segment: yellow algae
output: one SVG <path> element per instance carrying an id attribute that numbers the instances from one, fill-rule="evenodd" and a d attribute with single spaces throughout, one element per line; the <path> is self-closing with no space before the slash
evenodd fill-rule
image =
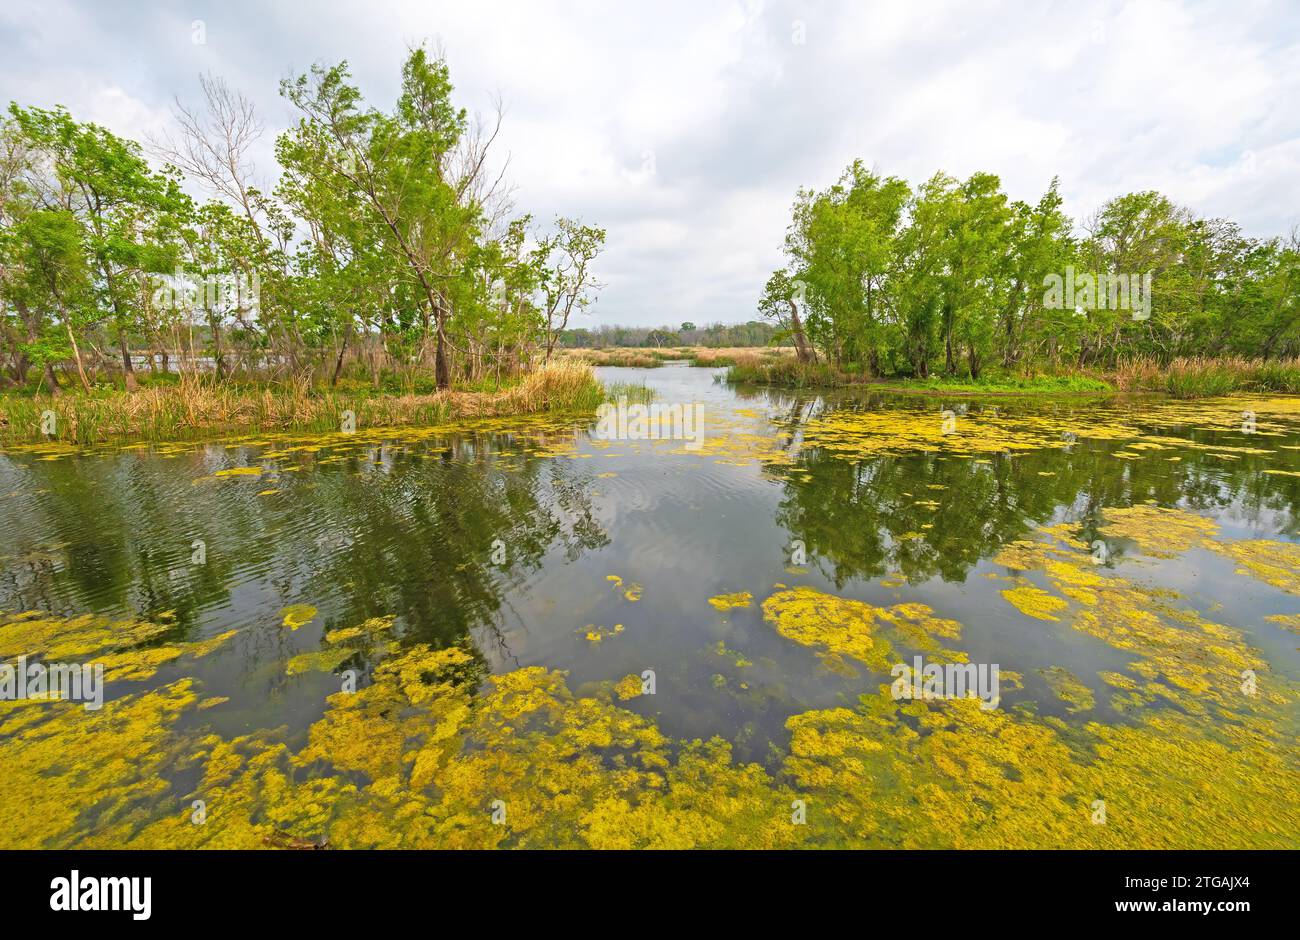
<path id="1" fill-rule="evenodd" d="M 721 594 L 708 599 L 708 603 L 718 610 L 724 612 L 729 610 L 748 607 L 753 602 L 753 595 L 749 592 L 742 592 L 727 594 Z"/>
<path id="2" fill-rule="evenodd" d="M 614 685 L 614 695 L 620 700 L 627 700 L 641 696 L 643 687 L 643 680 L 639 675 L 629 674 Z"/>
<path id="3" fill-rule="evenodd" d="M 158 640 L 176 628 L 171 624 L 134 620 L 119 621 L 93 614 L 88 614 L 67 618 L 48 616 L 35 610 L 16 614 L 0 614 L 0 658 L 8 659 L 23 655 L 31 656 L 39 654 L 52 661 L 84 660 L 96 655 L 128 650 Z"/>
<path id="4" fill-rule="evenodd" d="M 161 666 L 185 655 L 196 657 L 204 657 L 226 643 L 238 631 L 230 630 L 204 641 L 188 643 L 173 643 L 148 649 L 119 652 L 96 657 L 95 662 L 103 665 L 105 680 L 143 680 L 152 677 Z"/>
<path id="5" fill-rule="evenodd" d="M 1300 633 L 1300 614 L 1293 614 L 1289 615 L 1271 615 L 1264 618 L 1266 622 L 1276 623 L 1295 633 Z"/>
<path id="6" fill-rule="evenodd" d="M 160 642 L 162 638 L 176 629 L 173 624 L 134 620 L 119 621 L 100 615 L 88 614 L 67 618 L 48 616 L 36 610 L 18 614 L 0 614 L 0 661 L 23 656 L 54 662 L 73 660 L 102 666 L 104 681 L 140 681 L 150 678 L 164 665 L 185 656 L 202 657 L 215 650 L 236 634 L 231 630 L 201 642 Z M 159 614 L 158 620 L 170 619 L 168 614 Z"/>
<path id="7" fill-rule="evenodd" d="M 1066 601 L 1030 584 L 1025 584 L 1014 588 L 1001 590 L 1002 596 L 1023 614 L 1030 617 L 1047 621 L 1060 621 L 1059 617 L 1054 615 L 1069 606 Z"/>
<path id="8" fill-rule="evenodd" d="M 611 628 L 607 628 L 589 624 L 581 632 L 590 643 L 597 643 L 601 642 L 605 639 L 621 634 L 624 630 L 623 624 L 616 624 Z"/>
<path id="9" fill-rule="evenodd" d="M 1154 557 L 1171 558 L 1193 547 L 1202 546 L 1218 533 L 1218 526 L 1213 520 L 1178 509 L 1144 505 L 1137 505 L 1126 508 L 1108 508 L 1103 511 L 1104 527 L 1103 531 L 1110 535 L 1132 540 L 1146 553 Z"/>
<path id="10" fill-rule="evenodd" d="M 368 619 L 358 626 L 335 629 L 326 633 L 324 639 L 327 644 L 335 644 L 370 636 L 380 632 L 389 630 L 394 626 L 395 616 L 385 616 Z"/>
<path id="11" fill-rule="evenodd" d="M 1162 699 L 1197 715 L 1212 707 L 1222 716 L 1240 717 L 1287 701 L 1279 681 L 1268 675 L 1267 663 L 1247 645 L 1241 631 L 1209 620 L 1184 605 L 1176 592 L 1147 588 L 1119 576 L 1097 577 L 1089 555 L 1056 546 L 1048 534 L 1045 539 L 1020 541 L 1012 550 L 1017 569 L 1045 571 L 1056 591 L 1080 603 L 1067 617 L 1070 627 L 1138 657 L 1129 669 L 1147 682 L 1122 688 L 1123 696 L 1112 704 L 1128 709 Z M 1051 603 L 1053 619 L 1069 607 L 1068 601 L 1035 587 L 1032 594 L 1019 597 L 1028 605 Z M 1243 693 L 1241 676 L 1246 670 L 1258 676 L 1259 690 L 1254 696 Z M 1081 579 L 1090 585 L 1078 588 Z"/>
<path id="12" fill-rule="evenodd" d="M 797 587 L 773 593 L 762 605 L 764 616 L 780 635 L 817 651 L 825 666 L 834 671 L 849 674 L 853 671 L 844 660 L 846 656 L 861 661 L 876 671 L 887 672 L 893 663 L 893 642 L 936 653 L 944 652 L 934 637 L 954 638 L 960 634 L 960 623 L 934 616 L 931 608 L 920 603 L 901 604 L 884 608 L 820 592 L 810 587 Z"/>
<path id="13" fill-rule="evenodd" d="M 1300 544 L 1267 540 L 1247 540 L 1216 543 L 1210 547 L 1234 560 L 1240 567 L 1238 573 L 1248 575 L 1289 593 L 1300 594 Z"/>
<path id="14" fill-rule="evenodd" d="M 315 618 L 318 612 L 316 607 L 308 604 L 294 604 L 281 609 L 282 625 L 292 630 L 296 630 L 310 622 Z"/>
<path id="15" fill-rule="evenodd" d="M 263 471 L 259 465 L 258 467 L 238 467 L 221 470 L 214 473 L 213 476 L 219 478 L 251 476 L 260 476 Z"/>
<path id="16" fill-rule="evenodd" d="M 286 662 L 286 673 L 291 676 L 311 671 L 332 672 L 349 659 L 356 655 L 356 650 L 341 646 L 295 655 Z"/>
<path id="17" fill-rule="evenodd" d="M 1095 697 L 1091 689 L 1068 670 L 1060 666 L 1052 666 L 1039 670 L 1056 696 L 1068 705 L 1068 711 L 1075 713 L 1093 709 L 1095 705 Z"/>
<path id="18" fill-rule="evenodd" d="M 67 847 L 92 844 L 88 815 L 94 810 L 101 821 L 122 816 L 141 802 L 157 801 L 168 789 L 160 773 L 169 756 L 168 729 L 179 713 L 195 703 L 198 697 L 189 680 L 181 680 L 158 690 L 105 702 L 101 710 L 87 711 L 80 704 L 59 702 L 41 704 L 38 714 L 20 714 L 10 702 L 0 703 L 0 760 L 5 768 L 5 786 L 0 789 L 0 814 L 7 823 L 0 832 L 0 848 Z"/>
<path id="19" fill-rule="evenodd" d="M 1259 718 L 1218 729 L 1191 715 L 1155 711 L 1124 727 L 1091 723 L 1066 733 L 1064 724 L 1021 711 L 983 710 L 977 700 L 894 702 L 885 687 L 854 706 L 802 712 L 787 719 L 789 743 L 773 768 L 735 761 L 725 741 L 674 741 L 649 721 L 605 699 L 573 696 L 560 673 L 529 666 L 482 681 L 481 665 L 468 649 L 415 646 L 381 660 L 368 687 L 330 696 L 325 713 L 295 749 L 276 731 L 225 739 L 203 728 L 179 731 L 180 714 L 203 707 L 189 680 L 110 702 L 97 714 L 61 703 L 41 707 L 38 724 L 25 711 L 0 702 L 0 759 L 10 771 L 0 804 L 7 820 L 0 846 L 247 847 L 327 844 L 334 847 L 757 848 L 808 846 L 911 847 L 1289 847 L 1300 822 L 1294 799 L 1300 780 L 1292 744 Z M 897 621 L 925 620 L 930 608 L 917 604 L 887 609 Z M 165 773 L 189 768 L 192 791 L 168 791 Z M 205 825 L 192 824 L 189 803 L 199 798 L 209 807 Z M 807 805 L 806 824 L 792 825 L 791 802 Z M 1107 825 L 1093 824 L 1094 801 L 1106 800 Z M 614 693 L 640 691 L 639 678 L 627 675 Z M 70 741 L 77 741 L 77 761 L 66 760 Z M 504 824 L 494 824 L 495 806 L 504 807 Z"/>
<path id="20" fill-rule="evenodd" d="M 823 656 L 834 660 L 846 655 L 868 664 L 878 671 L 888 670 L 892 651 L 885 640 L 874 636 L 876 608 L 859 601 L 849 600 L 826 594 L 809 587 L 797 587 L 772 594 L 762 605 L 764 616 L 775 628 L 779 634 L 802 645 L 820 649 Z"/>
<path id="21" fill-rule="evenodd" d="M 719 656 L 732 659 L 734 667 L 741 668 L 747 668 L 754 664 L 738 652 L 727 647 L 724 641 L 719 640 L 714 648 L 714 652 Z"/>
<path id="22" fill-rule="evenodd" d="M 1043 569 L 1059 586 L 1068 585 L 1073 588 L 1090 588 L 1105 585 L 1105 579 L 1095 572 L 1077 563 L 1071 563 L 1064 560 L 1049 558 L 1044 560 Z"/>
<path id="23" fill-rule="evenodd" d="M 1091 747 L 1081 750 L 1048 721 L 1001 710 L 982 710 L 973 698 L 899 705 L 884 696 L 864 699 L 861 708 L 809 712 L 790 718 L 791 746 L 785 769 L 823 812 L 810 821 L 814 841 L 877 847 L 1038 848 L 1048 845 L 1078 848 L 1249 846 L 1288 846 L 1300 813 L 1288 796 L 1300 781 L 1300 774 L 1283 741 L 1254 726 L 1221 738 L 1186 716 L 1158 715 L 1130 727 L 1088 724 Z M 1097 799 L 1106 801 L 1106 825 L 1094 824 Z M 899 714 L 909 714 L 920 728 L 897 721 Z M 1227 832 L 1223 816 L 1233 820 Z"/>

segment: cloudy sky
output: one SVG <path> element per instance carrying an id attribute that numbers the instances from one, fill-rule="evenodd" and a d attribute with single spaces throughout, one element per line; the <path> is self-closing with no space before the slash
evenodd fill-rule
<path id="1" fill-rule="evenodd" d="M 508 110 L 501 142 L 518 208 L 544 219 L 561 212 L 607 227 L 610 239 L 598 271 L 607 287 L 583 325 L 736 322 L 750 318 L 766 275 L 781 263 L 780 245 L 796 188 L 828 185 L 854 157 L 917 184 L 940 168 L 962 177 L 977 169 L 996 172 L 1013 198 L 1035 199 L 1059 174 L 1069 210 L 1077 219 L 1120 192 L 1157 188 L 1202 214 L 1228 216 L 1258 237 L 1285 233 L 1300 222 L 1300 9 L 1296 3 L 1036 2 L 778 2 L 770 0 L 451 2 L 89 2 L 6 0 L 0 8 L 0 100 L 67 107 L 78 117 L 141 140 L 170 126 L 172 97 L 197 103 L 199 73 L 213 71 L 255 100 L 267 129 L 257 167 L 265 184 L 274 180 L 273 136 L 292 119 L 277 90 L 281 77 L 345 58 L 369 101 L 388 108 L 396 94 L 401 60 L 409 47 L 426 41 L 445 49 L 461 105 L 486 112 L 498 94 Z"/>

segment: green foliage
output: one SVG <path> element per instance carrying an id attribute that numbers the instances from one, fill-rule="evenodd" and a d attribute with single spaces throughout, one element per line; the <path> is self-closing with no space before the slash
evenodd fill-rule
<path id="1" fill-rule="evenodd" d="M 1032 373 L 1036 368 L 1110 370 L 1137 356 L 1167 365 L 1177 357 L 1259 356 L 1266 360 L 1300 353 L 1300 239 L 1249 240 L 1228 220 L 1198 218 L 1157 192 L 1131 193 L 1109 201 L 1077 232 L 1064 212 L 1056 179 L 1036 204 L 1008 200 L 996 175 L 978 172 L 963 182 L 940 172 L 912 192 L 904 181 L 870 172 L 857 160 L 825 191 L 799 190 L 784 243 L 788 264 L 768 278 L 757 306 L 760 313 L 778 327 L 777 337 L 800 346 L 801 331 L 814 348 L 799 355 L 814 362 L 821 353 L 837 372 L 868 376 L 897 375 L 926 380 L 933 372 L 978 384 L 986 369 Z M 1194 381 L 1200 389 L 1242 387 L 1201 368 Z"/>
<path id="2" fill-rule="evenodd" d="M 176 165 L 153 170 L 138 145 L 94 124 L 76 122 L 67 111 L 12 106 L 0 122 L 0 355 L 0 383 L 29 387 L 34 366 L 52 394 L 72 364 L 87 391 L 88 373 L 119 370 L 129 391 L 141 385 L 131 350 L 150 349 L 164 372 L 213 373 L 217 379 L 336 385 L 349 371 L 366 371 L 375 390 L 392 383 L 404 393 L 453 385 L 502 387 L 548 356 L 571 315 L 588 307 L 598 286 L 593 267 L 605 241 L 605 230 L 560 217 L 552 234 L 533 233 L 530 215 L 508 218 L 509 201 L 488 153 L 496 131 L 476 123 L 455 101 L 447 62 L 418 47 L 404 61 L 399 95 L 387 111 L 367 104 L 345 64 L 320 65 L 281 83 L 281 93 L 299 117 L 274 145 L 283 173 L 269 193 L 255 187 L 247 150 L 261 129 L 249 102 L 210 75 L 202 80 L 207 113 L 177 110 L 183 137 L 163 150 Z M 182 169 L 216 198 L 196 205 L 181 189 Z"/>

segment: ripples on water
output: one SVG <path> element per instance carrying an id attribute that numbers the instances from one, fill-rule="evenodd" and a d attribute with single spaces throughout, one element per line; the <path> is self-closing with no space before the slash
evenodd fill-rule
<path id="1" fill-rule="evenodd" d="M 291 657 L 321 649 L 325 633 L 392 614 L 399 644 L 464 645 L 495 674 L 535 665 L 567 671 L 574 692 L 652 668 L 658 691 L 625 704 L 677 738 L 722 736 L 740 759 L 765 762 L 788 741 L 787 718 L 810 709 L 851 704 L 889 679 L 866 669 L 836 670 L 765 623 L 761 602 L 777 591 L 801 587 L 881 606 L 918 602 L 962 623 L 961 650 L 1023 677 L 1023 687 L 1003 690 L 1004 708 L 1032 701 L 1040 714 L 1070 716 L 1068 702 L 1052 692 L 1049 669 L 1064 667 L 1094 693 L 1098 720 L 1123 721 L 1099 675 L 1133 659 L 1122 650 L 1017 611 L 1001 594 L 1011 573 L 992 559 L 1010 543 L 1062 521 L 1085 546 L 1100 537 L 1106 508 L 1174 505 L 1216 521 L 1222 538 L 1296 541 L 1300 478 L 1300 413 L 1259 411 L 1255 433 L 1242 432 L 1234 405 L 953 400 L 733 389 L 715 380 L 716 371 L 671 365 L 655 370 L 603 369 L 605 381 L 645 381 L 663 402 L 703 402 L 707 445 L 697 454 L 673 442 L 594 441 L 590 422 L 503 421 L 449 434 L 403 431 L 103 450 L 88 455 L 15 451 L 0 457 L 0 610 L 169 619 L 172 639 L 200 640 L 237 628 L 233 641 L 209 657 L 160 670 L 157 681 L 195 675 L 208 695 L 230 699 L 210 716 L 217 730 L 285 725 L 300 734 L 323 713 L 339 679 L 328 670 L 286 674 Z M 1265 617 L 1300 613 L 1300 597 L 1237 572 L 1232 559 L 1198 549 L 1155 558 L 1124 539 L 1108 539 L 1108 568 L 1181 593 L 1193 607 L 1242 632 L 1280 678 L 1300 679 L 1296 635 Z M 943 408 L 952 408 L 959 433 L 977 426 L 985 444 L 972 447 L 936 438 Z M 281 611 L 297 603 L 318 611 L 300 630 L 285 630 Z M 754 604 L 718 611 L 709 597 L 750 591 Z M 865 439 L 846 414 L 884 415 Z M 376 662 L 363 653 L 350 662 L 364 686 Z M 190 560 L 196 538 L 204 543 L 205 564 Z M 217 475 L 239 467 L 261 468 L 261 474 Z M 800 542 L 808 560 L 791 563 Z"/>

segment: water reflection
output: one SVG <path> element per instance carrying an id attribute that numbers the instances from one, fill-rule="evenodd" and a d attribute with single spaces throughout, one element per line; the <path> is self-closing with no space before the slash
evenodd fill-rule
<path id="1" fill-rule="evenodd" d="M 698 455 L 666 442 L 597 442 L 584 422 L 527 422 L 449 434 L 418 431 L 129 449 L 81 456 L 18 452 L 0 456 L 0 609 L 164 619 L 176 626 L 159 642 L 241 631 L 231 650 L 196 666 L 212 685 L 264 722 L 317 712 L 321 679 L 287 674 L 292 657 L 327 648 L 326 634 L 391 615 L 397 643 L 468 648 L 486 672 L 538 665 L 568 670 L 577 688 L 655 669 L 662 694 L 634 705 L 675 735 L 726 737 L 743 757 L 763 758 L 793 712 L 853 700 L 880 677 L 831 674 L 765 623 L 759 603 L 781 585 L 803 585 L 880 605 L 916 600 L 964 623 L 971 652 L 1025 673 L 1062 663 L 1083 675 L 1114 664 L 1109 651 L 1071 647 L 1012 614 L 991 580 L 1001 548 L 1061 520 L 1086 545 L 1099 538 L 1104 508 L 1145 504 L 1177 505 L 1218 520 L 1227 536 L 1296 539 L 1300 422 L 1294 414 L 1268 417 L 1250 434 L 1210 407 L 1148 402 L 944 401 L 854 392 L 803 394 L 725 386 L 714 371 L 674 365 L 655 370 L 604 369 L 606 381 L 646 381 L 663 401 L 703 402 L 710 416 L 711 445 Z M 1251 631 L 1282 671 L 1296 670 L 1295 647 L 1262 617 L 1292 612 L 1295 600 L 1271 588 L 1241 589 L 1225 559 L 1189 555 L 1148 574 L 1171 585 L 1200 580 L 1222 621 Z M 915 426 L 931 427 L 947 409 L 965 426 L 986 428 L 990 444 L 913 440 Z M 908 433 L 855 439 L 854 416 L 887 416 Z M 366 677 L 389 648 L 378 640 L 346 662 Z M 285 630 L 279 612 L 296 603 L 318 610 L 302 630 Z M 743 590 L 758 600 L 748 608 L 719 612 L 707 598 Z M 1126 565 L 1132 545 L 1109 538 L 1107 567 Z M 638 584 L 645 593 L 632 600 L 612 579 Z M 803 544 L 807 564 L 791 562 L 794 542 Z"/>

